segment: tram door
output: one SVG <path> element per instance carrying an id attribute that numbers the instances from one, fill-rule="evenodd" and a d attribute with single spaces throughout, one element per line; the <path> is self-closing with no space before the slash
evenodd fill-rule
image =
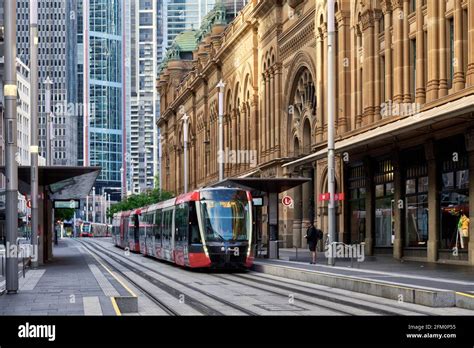
<path id="1" fill-rule="evenodd" d="M 162 254 L 163 258 L 172 261 L 172 251 L 174 242 L 173 239 L 173 235 L 172 231 L 174 230 L 174 207 L 170 207 L 169 209 L 163 210 L 163 223 L 162 246 Z"/>

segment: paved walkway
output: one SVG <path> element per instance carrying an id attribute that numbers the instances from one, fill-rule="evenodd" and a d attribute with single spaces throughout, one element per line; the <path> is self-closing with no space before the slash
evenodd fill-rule
<path id="1" fill-rule="evenodd" d="M 311 259 L 310 252 L 306 249 L 287 249 L 280 249 L 279 254 L 280 260 L 273 260 L 258 258 L 256 263 L 264 263 L 314 271 L 330 273 L 337 275 L 350 276 L 367 279 L 374 281 L 391 282 L 409 286 L 440 289 L 474 294 L 474 267 L 470 266 L 445 264 L 411 261 L 400 261 L 395 259 L 390 255 L 366 257 L 362 262 L 352 261 L 345 259 L 336 259 L 336 266 L 327 266 L 327 260 L 323 252 L 317 252 L 317 264 L 313 265 L 309 264 Z"/>
<path id="2" fill-rule="evenodd" d="M 129 295 L 125 289 L 85 250 L 76 241 L 64 239 L 53 249 L 54 260 L 37 269 L 27 271 L 25 277 L 20 278 L 20 288 L 18 294 L 3 294 L 0 298 L 0 315 L 116 315 L 111 296 Z M 0 282 L 0 290 L 5 287 Z"/>

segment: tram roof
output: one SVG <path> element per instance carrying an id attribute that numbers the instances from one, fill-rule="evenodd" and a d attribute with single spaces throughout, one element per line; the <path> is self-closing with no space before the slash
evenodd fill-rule
<path id="1" fill-rule="evenodd" d="M 244 189 L 249 190 L 259 191 L 267 193 L 280 193 L 288 190 L 303 184 L 310 181 L 312 179 L 308 178 L 297 177 L 295 178 L 261 178 L 247 177 L 245 178 L 229 178 L 217 183 L 211 186 L 216 187 L 218 186 L 223 187 L 239 187 Z"/>

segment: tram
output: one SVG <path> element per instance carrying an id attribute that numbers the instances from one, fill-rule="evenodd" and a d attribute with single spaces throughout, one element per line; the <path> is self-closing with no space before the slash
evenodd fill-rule
<path id="1" fill-rule="evenodd" d="M 169 200 L 131 211 L 116 213 L 113 218 L 112 236 L 114 244 L 118 247 L 174 263 L 181 266 L 192 268 L 249 268 L 253 263 L 255 248 L 253 235 L 252 198 L 250 192 L 234 188 L 206 188 L 190 192 Z"/>

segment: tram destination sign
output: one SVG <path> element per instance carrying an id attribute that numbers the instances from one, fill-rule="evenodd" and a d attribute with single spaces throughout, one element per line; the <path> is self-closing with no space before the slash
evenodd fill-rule
<path id="1" fill-rule="evenodd" d="M 80 202 L 78 201 L 80 200 L 55 200 L 54 203 L 54 209 L 79 209 Z"/>

